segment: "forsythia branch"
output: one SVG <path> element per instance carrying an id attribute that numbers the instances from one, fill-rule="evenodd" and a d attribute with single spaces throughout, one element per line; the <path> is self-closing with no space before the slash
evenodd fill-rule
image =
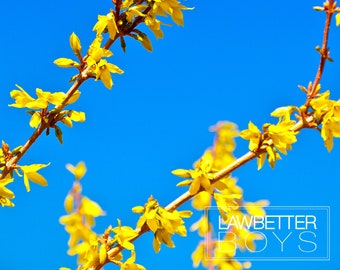
<path id="1" fill-rule="evenodd" d="M 309 92 L 308 91 L 308 96 L 311 100 L 317 93 L 317 88 L 320 83 L 321 78 L 322 76 L 326 61 L 328 60 L 332 61 L 329 55 L 328 42 L 330 27 L 330 25 L 332 17 L 336 11 L 336 2 L 333 0 L 329 0 L 324 3 L 324 9 L 326 12 L 326 19 L 324 29 L 323 39 L 322 46 L 318 51 L 320 52 L 320 62 L 318 68 L 313 85 Z"/>
<path id="2" fill-rule="evenodd" d="M 239 158 L 223 169 L 215 173 L 212 178 L 211 181 L 212 184 L 215 183 L 224 178 L 248 162 L 252 160 L 262 153 L 266 152 L 266 146 L 264 146 L 255 151 L 250 151 L 245 154 Z M 191 195 L 189 191 L 187 191 L 166 206 L 165 209 L 168 211 L 173 211 L 177 209 L 186 202 L 194 197 L 196 195 Z M 291 131 L 298 131 L 305 127 L 309 129 L 309 124 L 311 124 L 315 119 L 311 116 L 306 119 L 298 122 L 292 127 Z M 107 252 L 107 258 L 114 257 L 125 248 L 121 246 L 115 246 Z M 129 241 L 131 242 L 137 240 L 140 236 L 149 231 L 148 227 L 143 227 L 138 233 L 136 237 Z M 95 270 L 100 270 L 106 263 L 102 264 L 98 261 L 93 266 Z M 273 144 L 269 141 L 269 145 Z"/>
<path id="3" fill-rule="evenodd" d="M 335 7 L 334 1 L 325 2 L 326 16 L 326 21 L 324 30 L 324 34 L 322 47 L 320 51 L 321 57 L 320 63 L 318 69 L 315 80 L 312 86 L 308 90 L 307 95 L 306 106 L 309 106 L 309 102 L 318 94 L 319 88 L 319 83 L 321 79 L 326 61 L 330 59 L 328 50 L 327 45 L 329 33 L 330 24 L 332 16 L 335 11 L 334 9 Z M 239 158 L 223 169 L 215 173 L 210 180 L 212 184 L 217 182 L 227 176 L 240 167 L 250 161 L 257 157 L 261 154 L 266 152 L 266 148 L 273 145 L 273 142 L 270 138 L 265 145 L 262 145 L 257 149 L 248 152 Z M 195 196 L 195 194 L 192 194 L 188 191 L 167 205 L 165 209 L 169 211 L 173 211 L 189 200 Z M 302 118 L 289 130 L 295 132 L 299 131 L 303 128 L 310 128 L 315 120 L 313 116 L 309 115 L 302 115 Z M 108 257 L 113 257 L 117 255 L 123 248 L 120 246 L 116 246 L 108 251 Z M 139 238 L 143 234 L 149 230 L 148 228 L 144 228 L 138 232 L 138 234 L 131 242 Z M 104 264 L 97 263 L 94 268 L 99 270 Z"/>

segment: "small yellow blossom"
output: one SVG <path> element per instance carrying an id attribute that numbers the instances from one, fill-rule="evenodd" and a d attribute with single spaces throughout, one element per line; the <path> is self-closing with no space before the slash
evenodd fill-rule
<path id="1" fill-rule="evenodd" d="M 107 61 L 101 58 L 108 57 L 112 56 L 112 52 L 108 50 L 101 47 L 102 38 L 101 36 L 97 36 L 90 46 L 88 53 L 89 56 L 86 60 L 87 65 L 90 67 L 88 74 L 95 77 L 96 80 L 100 79 L 107 88 L 111 89 L 113 85 L 113 82 L 111 77 L 111 73 L 123 74 L 123 71 L 117 66 L 107 62 Z"/>
<path id="2" fill-rule="evenodd" d="M 5 186 L 13 182 L 13 179 L 8 175 L 7 177 L 1 180 L 0 181 L 0 203 L 3 208 L 3 206 L 7 206 L 11 207 L 15 205 L 10 201 L 11 198 L 12 200 L 15 196 L 13 192 Z"/>
<path id="3" fill-rule="evenodd" d="M 22 171 L 24 179 L 24 184 L 28 193 L 30 190 L 30 185 L 29 181 L 31 181 L 42 186 L 47 186 L 48 184 L 46 180 L 41 174 L 37 173 L 40 169 L 47 167 L 50 163 L 46 164 L 35 164 L 31 165 L 19 166 L 18 167 L 16 171 L 19 176 L 21 176 L 18 172 L 17 170 L 20 169 Z"/>
<path id="4" fill-rule="evenodd" d="M 174 22 L 179 25 L 183 26 L 184 24 L 182 10 L 190 10 L 190 8 L 188 8 L 182 5 L 176 0 L 170 0 L 166 1 L 162 0 L 155 0 L 152 9 L 151 13 L 156 14 L 162 16 L 169 14 Z"/>
<path id="5" fill-rule="evenodd" d="M 268 146 L 266 147 L 267 157 L 268 161 L 271 168 L 274 168 L 276 161 L 281 159 L 281 157 L 274 146 Z"/>
<path id="6" fill-rule="evenodd" d="M 60 58 L 56 59 L 53 63 L 59 67 L 64 68 L 78 67 L 80 66 L 79 63 L 71 59 L 67 58 Z"/>
<path id="7" fill-rule="evenodd" d="M 234 138 L 240 135 L 236 125 L 234 123 L 226 122 L 218 122 L 215 126 L 211 126 L 209 130 L 215 132 L 214 144 L 211 150 L 213 157 L 214 157 L 213 166 L 214 169 L 219 170 L 223 168 L 232 163 L 235 159 L 233 152 L 236 148 L 236 144 Z"/>
<path id="8" fill-rule="evenodd" d="M 40 112 L 34 112 L 32 116 L 31 117 L 29 124 L 32 128 L 36 128 L 40 125 L 42 118 Z"/>
<path id="9" fill-rule="evenodd" d="M 204 214 L 198 221 L 193 224 L 190 228 L 191 231 L 195 231 L 197 230 L 199 235 L 202 237 L 205 237 L 209 231 L 210 231 L 212 227 L 210 223 L 209 222 L 207 215 Z"/>
<path id="10" fill-rule="evenodd" d="M 81 201 L 81 206 L 80 213 L 86 216 L 96 217 L 105 215 L 105 213 L 101 208 L 98 203 L 95 202 L 91 200 L 87 197 L 86 196 L 82 196 Z"/>
<path id="11" fill-rule="evenodd" d="M 262 139 L 262 134 L 256 125 L 255 125 L 250 121 L 248 125 L 248 129 L 246 130 L 241 131 L 240 136 L 240 137 L 244 139 L 249 140 L 249 149 L 250 151 L 254 151 L 257 150 Z"/>
<path id="12" fill-rule="evenodd" d="M 131 257 L 130 257 L 124 262 L 115 262 L 120 266 L 120 270 L 146 270 L 146 268 L 141 265 L 137 264 L 135 264 L 136 256 L 136 254 L 133 250 L 131 253 Z"/>
<path id="13" fill-rule="evenodd" d="M 340 138 L 340 101 L 329 100 L 330 93 L 331 92 L 327 91 L 321 94 L 315 99 L 310 102 L 312 107 L 314 111 L 314 117 L 317 119 L 322 119 L 321 124 L 321 136 L 323 139 L 326 147 L 329 152 L 333 149 L 333 138 L 335 137 Z"/>
<path id="14" fill-rule="evenodd" d="M 141 4 L 139 5 L 133 6 L 128 8 L 126 12 L 125 11 L 126 16 L 126 20 L 131 23 L 134 19 L 134 18 L 138 16 L 143 17 L 147 16 L 143 13 L 141 12 L 147 8 L 147 5 Z"/>
<path id="15" fill-rule="evenodd" d="M 15 100 L 15 104 L 11 104 L 8 106 L 19 108 L 27 108 L 35 110 L 42 109 L 46 109 L 49 104 L 57 105 L 61 104 L 66 97 L 66 94 L 63 92 L 55 92 L 53 93 L 45 91 L 39 88 L 36 88 L 37 99 L 32 98 L 22 87 L 16 85 L 18 88 L 18 90 L 12 90 L 10 94 Z M 69 100 L 66 104 L 70 104 L 74 102 L 79 98 L 80 92 L 77 90 Z"/>
<path id="16" fill-rule="evenodd" d="M 87 171 L 86 166 L 84 162 L 79 162 L 76 166 L 70 165 L 72 164 L 67 164 L 66 166 L 67 170 L 68 170 L 75 176 L 76 180 L 79 180 L 83 178 Z"/>
<path id="17" fill-rule="evenodd" d="M 229 212 L 238 208 L 239 206 L 238 202 L 234 199 L 240 199 L 242 196 L 242 194 L 229 194 L 226 192 L 224 193 L 214 193 L 214 198 L 219 211 L 223 219 L 226 220 Z"/>
<path id="18" fill-rule="evenodd" d="M 129 250 L 134 250 L 134 246 L 130 241 L 134 239 L 138 234 L 134 229 L 128 226 L 121 226 L 121 223 L 119 219 L 118 220 L 118 227 L 112 229 L 112 230 L 115 234 L 113 241 L 115 241 L 120 245 L 126 249 Z"/>
<path id="19" fill-rule="evenodd" d="M 207 260 L 205 244 L 202 241 L 197 247 L 193 253 L 192 253 L 191 257 L 193 262 L 193 266 L 196 268 L 202 263 L 203 266 L 207 266 Z"/>
<path id="20" fill-rule="evenodd" d="M 111 78 L 111 73 L 123 74 L 123 72 L 120 68 L 113 64 L 109 63 L 105 60 L 101 59 L 98 64 L 97 66 L 98 68 L 96 72 L 96 80 L 100 79 L 102 81 L 106 88 L 111 89 L 113 85 L 112 76 Z"/>
<path id="21" fill-rule="evenodd" d="M 243 204 L 243 206 L 247 211 L 249 215 L 254 216 L 265 216 L 266 212 L 265 213 L 264 207 L 269 205 L 269 201 L 265 200 L 260 200 L 256 202 L 248 202 Z"/>
<path id="22" fill-rule="evenodd" d="M 335 101 L 329 99 L 330 97 L 330 92 L 328 89 L 327 91 L 318 95 L 314 99 L 310 101 L 310 105 L 311 105 L 314 111 L 313 116 L 317 119 L 319 119 L 328 112 L 332 107 Z"/>
<path id="23" fill-rule="evenodd" d="M 271 138 L 274 145 L 281 153 L 286 154 L 287 154 L 286 150 L 291 150 L 291 145 L 297 141 L 296 136 L 298 133 L 297 131 L 293 131 L 292 128 L 295 124 L 295 121 L 283 121 L 285 122 L 281 122 L 276 125 L 269 125 L 268 130 L 268 134 L 270 138 Z"/>
<path id="24" fill-rule="evenodd" d="M 144 20 L 145 23 L 150 29 L 154 34 L 157 39 L 159 38 L 163 38 L 164 36 L 164 34 L 162 30 L 161 29 L 161 22 L 153 16 L 147 15 L 145 19 Z"/>
<path id="25" fill-rule="evenodd" d="M 97 32 L 97 36 L 102 34 L 106 28 L 109 33 L 110 39 L 114 40 L 117 33 L 119 33 L 119 31 L 115 21 L 115 17 L 112 11 L 106 15 L 98 15 L 98 20 L 94 27 L 93 26 L 93 31 L 95 31 Z"/>
<path id="26" fill-rule="evenodd" d="M 20 89 L 18 90 L 13 90 L 10 92 L 10 96 L 15 99 L 15 103 L 14 104 L 10 104 L 9 106 L 19 108 L 25 108 L 36 109 L 42 109 L 47 108 L 48 104 L 47 100 L 41 99 L 36 100 L 29 95 L 24 89 L 17 85 L 16 86 Z"/>
<path id="27" fill-rule="evenodd" d="M 191 177 L 192 180 L 187 179 L 177 184 L 177 186 L 185 186 L 190 185 L 189 191 L 191 195 L 197 194 L 199 191 L 204 190 L 211 194 L 213 191 L 213 187 L 211 184 L 210 179 L 212 175 L 213 170 L 212 165 L 213 167 L 213 157 L 211 151 L 206 151 L 199 161 L 195 165 L 195 170 L 187 170 L 179 169 L 172 171 L 173 174 L 182 177 Z"/>
<path id="28" fill-rule="evenodd" d="M 290 119 L 291 115 L 294 111 L 296 109 L 295 106 L 287 106 L 285 107 L 280 107 L 274 110 L 271 114 L 271 116 L 277 117 L 279 118 L 279 122 L 286 121 L 290 122 L 288 121 L 292 120 Z"/>
<path id="29" fill-rule="evenodd" d="M 78 56 L 79 56 L 82 48 L 81 47 L 80 41 L 77 35 L 73 32 L 70 37 L 70 45 L 74 53 Z"/>
<path id="30" fill-rule="evenodd" d="M 195 209 L 199 210 L 203 210 L 211 205 L 211 195 L 210 193 L 206 191 L 201 191 L 203 192 L 200 192 L 194 197 L 192 201 L 192 205 Z"/>
<path id="31" fill-rule="evenodd" d="M 157 201 L 151 197 L 150 197 L 148 201 L 142 210 L 140 206 L 138 207 L 134 207 L 132 211 L 142 214 L 137 223 L 137 229 L 140 230 L 145 224 L 154 234 L 154 238 L 153 245 L 155 252 L 160 252 L 160 245 L 163 243 L 169 247 L 174 247 L 174 243 L 172 242 L 171 237 L 175 233 L 182 236 L 186 236 L 186 229 L 182 218 L 186 218 L 190 217 L 192 213 L 189 211 L 179 211 L 175 210 L 171 213 L 159 205 Z"/>

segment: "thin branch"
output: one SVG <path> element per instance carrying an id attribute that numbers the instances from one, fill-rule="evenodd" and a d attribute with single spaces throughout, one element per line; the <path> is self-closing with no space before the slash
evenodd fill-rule
<path id="1" fill-rule="evenodd" d="M 50 112 L 54 112 L 49 115 L 47 124 L 42 123 L 32 134 L 20 150 L 19 153 L 6 162 L 5 166 L 4 166 L 0 175 L 0 180 L 5 178 L 14 168 L 19 161 L 23 156 L 46 129 L 50 127 L 49 124 L 53 121 L 56 114 L 63 110 L 66 106 L 68 102 L 73 95 L 79 88 L 81 84 L 89 78 L 87 74 L 89 67 L 85 67 L 85 68 L 79 75 L 77 79 L 69 89 L 66 94 L 66 96 L 62 103 L 56 106 Z M 121 35 L 126 35 L 133 31 L 139 24 L 143 22 L 143 17 L 139 16 L 136 19 L 133 25 L 126 31 Z M 104 48 L 109 49 L 113 44 L 119 37 L 118 34 L 114 40 L 109 39 L 103 47 Z M 121 0 L 117 0 L 117 6 L 119 2 L 119 7 L 116 6 L 116 12 L 120 13 Z M 83 62 L 87 59 L 88 55 L 84 55 Z M 144 12 L 146 14 L 151 8 L 147 8 Z M 117 19 L 120 14 L 117 15 Z"/>
<path id="2" fill-rule="evenodd" d="M 326 62 L 329 58 L 328 39 L 329 37 L 330 25 L 332 17 L 335 11 L 335 7 L 336 7 L 334 0 L 330 0 L 326 2 L 325 1 L 324 6 L 326 14 L 326 19 L 324 29 L 322 46 L 320 50 L 320 61 L 318 69 L 314 80 L 313 85 L 308 94 L 309 99 L 307 100 L 307 104 L 310 102 L 308 101 L 314 98 L 314 97 L 317 93 L 317 87 L 319 84 L 321 80 Z"/>
<path id="3" fill-rule="evenodd" d="M 7 174 L 11 172 L 19 161 L 23 156 L 35 142 L 46 129 L 50 127 L 49 124 L 53 121 L 56 114 L 57 113 L 51 113 L 48 117 L 48 122 L 46 123 L 42 121 L 40 126 L 34 131 L 30 137 L 26 142 L 20 149 L 18 153 L 18 154 L 13 157 L 8 161 L 6 163 L 0 175 L 0 180 L 6 178 Z M 54 110 L 57 112 L 59 112 L 64 109 L 67 104 L 68 101 L 72 96 L 77 89 L 79 89 L 80 85 L 85 81 L 86 77 L 84 79 L 83 77 L 75 81 L 66 94 L 66 98 L 64 99 L 62 103 L 55 107 L 52 111 Z"/>
<path id="4" fill-rule="evenodd" d="M 335 4 L 334 0 L 330 0 L 325 3 L 325 8 L 328 4 L 329 9 L 326 10 L 326 20 L 324 29 L 323 42 L 321 50 L 321 54 L 320 63 L 316 75 L 312 88 L 308 91 L 307 96 L 307 100 L 305 104 L 308 105 L 310 100 L 316 96 L 317 86 L 320 82 L 323 72 L 325 64 L 329 56 L 329 51 L 327 47 L 330 27 L 331 18 L 335 11 Z M 220 180 L 229 175 L 234 171 L 243 165 L 252 160 L 260 154 L 265 152 L 265 146 L 264 146 L 258 150 L 257 153 L 250 151 L 245 154 L 223 169 L 215 173 L 211 181 L 211 184 L 215 183 Z M 174 211 L 182 205 L 189 200 L 195 196 L 192 195 L 187 191 L 166 206 L 165 209 L 168 211 Z M 291 128 L 291 131 L 298 131 L 305 127 L 305 128 L 309 128 L 311 123 L 313 123 L 314 119 L 312 116 L 309 116 L 300 120 Z M 121 245 L 117 245 L 107 252 L 109 258 L 113 258 L 120 252 L 124 249 Z M 147 228 L 142 228 L 138 233 L 138 235 L 130 241 L 132 242 L 139 238 L 139 237 L 150 230 Z M 97 260 L 93 266 L 94 270 L 100 270 L 107 262 L 102 264 Z M 269 140 L 268 144 L 270 145 L 273 143 Z"/>
<path id="5" fill-rule="evenodd" d="M 252 160 L 256 157 L 261 153 L 265 152 L 265 147 L 260 148 L 257 153 L 250 151 L 245 154 L 239 158 L 223 169 L 222 169 L 214 174 L 211 180 L 211 184 L 213 184 L 229 175 L 237 169 Z M 186 202 L 194 197 L 196 195 L 192 195 L 187 191 L 166 206 L 165 209 L 168 211 L 174 211 Z M 298 121 L 291 129 L 291 131 L 298 131 L 305 127 L 307 128 L 315 119 L 311 116 L 306 119 Z M 117 245 L 107 252 L 109 258 L 113 258 L 120 252 L 124 249 L 121 245 Z M 138 235 L 129 242 L 137 240 L 140 236 L 149 231 L 148 227 L 143 227 L 139 232 L 138 230 Z M 101 264 L 97 260 L 93 266 L 95 270 L 99 270 L 108 262 Z M 272 145 L 272 141 L 269 140 L 267 146 Z"/>

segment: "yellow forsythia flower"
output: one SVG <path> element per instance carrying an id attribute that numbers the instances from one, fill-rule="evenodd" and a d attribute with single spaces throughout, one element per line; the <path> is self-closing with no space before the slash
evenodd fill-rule
<path id="1" fill-rule="evenodd" d="M 98 15 L 98 20 L 96 24 L 94 25 L 93 30 L 97 32 L 97 36 L 102 34 L 106 27 L 109 33 L 110 39 L 114 40 L 115 37 L 118 32 L 119 34 L 119 31 L 115 21 L 115 17 L 112 11 L 106 15 Z"/>
<path id="2" fill-rule="evenodd" d="M 46 164 L 35 164 L 22 166 L 18 166 L 18 170 L 19 169 L 22 171 L 24 179 L 24 184 L 28 193 L 30 190 L 30 185 L 29 181 L 31 181 L 42 186 L 46 186 L 48 185 L 47 181 L 41 174 L 37 173 L 37 171 L 50 165 L 50 163 Z M 17 174 L 20 176 L 21 176 L 19 173 Z"/>
<path id="3" fill-rule="evenodd" d="M 137 229 L 141 229 L 145 223 L 154 234 L 153 246 L 156 253 L 160 251 L 160 245 L 163 243 L 169 247 L 175 247 L 173 242 L 170 237 L 175 233 L 182 236 L 186 236 L 186 229 L 182 218 L 187 218 L 191 216 L 191 211 L 179 211 L 175 210 L 171 213 L 159 205 L 157 201 L 151 197 L 143 208 L 143 212 L 141 211 L 141 207 L 134 207 L 133 210 L 139 213 L 143 213 L 139 219 L 137 223 Z"/>
<path id="4" fill-rule="evenodd" d="M 281 122 L 276 125 L 269 125 L 268 130 L 268 134 L 270 138 L 271 138 L 274 145 L 281 153 L 286 154 L 287 154 L 286 150 L 291 150 L 291 144 L 295 143 L 297 141 L 296 136 L 299 133 L 296 131 L 292 131 L 291 128 L 295 125 L 295 121 L 283 121 L 285 122 Z"/>
<path id="5" fill-rule="evenodd" d="M 70 45 L 73 51 L 76 55 L 80 55 L 81 50 L 81 46 L 80 41 L 77 35 L 73 32 L 70 37 Z"/>
<path id="6" fill-rule="evenodd" d="M 100 79 L 107 88 L 111 89 L 113 85 L 112 79 L 110 73 L 114 73 L 123 74 L 123 71 L 117 66 L 107 62 L 108 61 L 101 59 L 104 57 L 109 57 L 113 55 L 111 51 L 108 50 L 101 47 L 102 36 L 97 36 L 91 45 L 88 51 L 88 57 L 86 60 L 87 65 L 90 67 L 88 74 L 91 76 L 95 76 L 96 80 Z"/>
<path id="7" fill-rule="evenodd" d="M 86 166 L 84 162 L 79 162 L 76 166 L 70 165 L 72 164 L 67 164 L 66 166 L 67 170 L 68 170 L 75 176 L 76 180 L 79 180 L 83 178 L 87 171 Z"/>
<path id="8" fill-rule="evenodd" d="M 262 137 L 262 133 L 261 132 L 256 125 L 255 125 L 250 121 L 248 124 L 248 129 L 246 130 L 241 131 L 240 136 L 242 138 L 246 140 L 249 140 L 249 150 L 251 151 L 255 151 L 258 147 Z"/>
<path id="9" fill-rule="evenodd" d="M 1 180 L 0 181 L 0 202 L 1 206 L 7 206 L 11 207 L 15 205 L 9 200 L 12 199 L 15 197 L 15 194 L 5 186 L 13 182 L 13 179 L 9 177 L 9 174 L 7 177 Z"/>
<path id="10" fill-rule="evenodd" d="M 113 239 L 115 241 L 120 245 L 124 247 L 125 249 L 130 250 L 134 250 L 134 246 L 130 241 L 135 238 L 138 234 L 134 229 L 128 226 L 121 226 L 121 222 L 118 218 L 118 227 L 112 229 L 112 232 L 116 233 Z"/>
<path id="11" fill-rule="evenodd" d="M 60 58 L 56 59 L 53 63 L 59 67 L 64 68 L 78 67 L 80 66 L 79 63 L 71 59 L 67 58 Z"/>

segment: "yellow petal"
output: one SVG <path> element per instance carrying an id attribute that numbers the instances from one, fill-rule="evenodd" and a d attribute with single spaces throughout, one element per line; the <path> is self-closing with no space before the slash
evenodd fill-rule
<path id="1" fill-rule="evenodd" d="M 29 180 L 26 174 L 24 174 L 24 184 L 27 192 L 30 192 L 30 187 Z"/>
<path id="2" fill-rule="evenodd" d="M 182 181 L 176 184 L 178 185 L 175 186 L 187 186 L 191 184 L 192 182 L 192 180 L 185 180 L 183 181 Z"/>
<path id="3" fill-rule="evenodd" d="M 105 213 L 97 203 L 93 201 L 86 197 L 82 197 L 81 202 L 81 208 L 83 213 L 94 217 L 105 215 Z"/>
<path id="4" fill-rule="evenodd" d="M 35 112 L 31 117 L 29 124 L 32 128 L 37 128 L 41 122 L 41 116 L 40 112 Z"/>
<path id="5" fill-rule="evenodd" d="M 72 195 L 70 194 L 68 194 L 65 199 L 64 204 L 65 209 L 67 213 L 73 212 L 72 211 L 74 207 L 74 199 Z"/>
<path id="6" fill-rule="evenodd" d="M 340 24 L 340 13 L 337 13 L 335 17 L 336 19 L 336 26 L 339 26 Z"/>
<path id="7" fill-rule="evenodd" d="M 81 46 L 80 41 L 77 35 L 73 32 L 70 37 L 70 45 L 72 49 L 76 55 L 79 55 L 81 50 Z"/>
<path id="8" fill-rule="evenodd" d="M 144 212 L 144 207 L 140 206 L 137 206 L 132 208 L 132 212 L 136 213 L 141 214 Z"/>
<path id="9" fill-rule="evenodd" d="M 46 179 L 40 174 L 36 172 L 29 172 L 28 174 L 27 172 L 27 177 L 33 182 L 42 186 L 47 186 L 48 184 Z"/>
<path id="10" fill-rule="evenodd" d="M 86 116 L 84 112 L 79 112 L 72 110 L 68 112 L 69 116 L 73 121 L 78 122 L 84 122 L 86 120 Z"/>
<path id="11" fill-rule="evenodd" d="M 46 164 L 34 164 L 30 165 L 20 166 L 20 169 L 25 173 L 34 172 L 46 167 L 50 165 L 50 163 Z"/>
<path id="12" fill-rule="evenodd" d="M 101 69 L 101 72 L 99 77 L 102 82 L 106 88 L 111 89 L 113 85 L 112 77 L 111 76 L 110 72 L 108 68 L 105 67 Z"/>
<path id="13" fill-rule="evenodd" d="M 107 26 L 108 30 L 110 39 L 113 40 L 114 40 L 115 37 L 118 32 L 119 32 L 114 18 L 113 18 L 109 20 L 108 19 Z"/>
<path id="14" fill-rule="evenodd" d="M 86 166 L 84 162 L 80 162 L 74 167 L 73 165 L 69 164 L 66 165 L 67 170 L 68 170 L 74 175 L 77 180 L 79 180 L 83 178 L 86 172 L 87 171 Z"/>
<path id="15" fill-rule="evenodd" d="M 78 64 L 77 62 L 67 58 L 59 58 L 55 60 L 54 63 L 55 64 L 60 67 L 64 68 L 77 67 L 79 66 L 79 62 Z"/>
<path id="16" fill-rule="evenodd" d="M 101 264 L 102 264 L 106 261 L 107 255 L 106 249 L 105 245 L 101 245 L 100 247 L 99 254 L 99 259 Z"/>
<path id="17" fill-rule="evenodd" d="M 171 173 L 177 176 L 185 178 L 190 178 L 191 176 L 190 172 L 189 170 L 181 169 L 175 169 L 177 170 L 173 170 Z"/>
<path id="18" fill-rule="evenodd" d="M 199 191 L 200 187 L 200 180 L 199 178 L 195 178 L 192 182 L 189 189 L 189 193 L 192 195 L 196 194 Z"/>
<path id="19" fill-rule="evenodd" d="M 72 128 L 73 124 L 71 118 L 66 116 L 62 118 L 61 122 L 65 124 L 67 126 L 71 128 Z"/>
<path id="20" fill-rule="evenodd" d="M 203 191 L 199 193 L 193 198 L 192 205 L 193 207 L 199 210 L 202 210 L 211 205 L 211 195 L 210 193 L 206 191 Z"/>
<path id="21" fill-rule="evenodd" d="M 68 105 L 73 103 L 77 101 L 81 93 L 79 90 L 75 91 L 74 93 L 68 101 L 67 103 Z"/>

